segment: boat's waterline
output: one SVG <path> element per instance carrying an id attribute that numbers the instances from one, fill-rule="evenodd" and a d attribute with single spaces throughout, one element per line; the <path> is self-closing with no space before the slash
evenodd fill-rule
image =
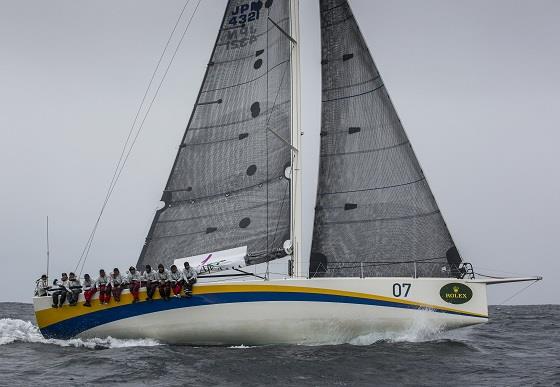
<path id="1" fill-rule="evenodd" d="M 193 298 L 146 301 L 134 304 L 128 291 L 123 292 L 120 303 L 112 302 L 108 305 L 100 305 L 97 299 L 93 300 L 91 309 L 83 306 L 83 298 L 76 307 L 50 308 L 50 297 L 35 297 L 34 304 L 38 324 L 44 336 L 59 338 L 83 337 L 152 338 L 168 343 L 217 345 L 295 343 L 322 343 L 343 342 L 375 332 L 396 332 L 408 330 L 420 321 L 436 329 L 451 329 L 487 321 L 486 284 L 443 278 L 332 278 L 328 279 L 286 280 L 211 283 L 195 285 Z M 455 305 L 444 301 L 439 294 L 443 286 L 455 283 L 466 285 L 472 290 L 472 298 L 463 304 Z M 146 298 L 144 288 L 140 299 Z"/>

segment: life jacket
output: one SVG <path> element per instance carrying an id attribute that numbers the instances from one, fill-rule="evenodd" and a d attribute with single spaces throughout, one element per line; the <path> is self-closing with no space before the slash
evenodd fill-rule
<path id="1" fill-rule="evenodd" d="M 192 280 L 197 278 L 197 274 L 196 270 L 192 267 L 189 267 L 189 269 L 184 269 L 183 272 L 183 278 L 188 281 L 192 281 Z"/>
<path id="2" fill-rule="evenodd" d="M 152 270 L 148 273 L 146 270 L 143 275 L 143 276 L 146 281 L 158 281 L 158 278 L 157 273 Z"/>
<path id="3" fill-rule="evenodd" d="M 47 296 L 48 294 L 48 290 L 50 289 L 48 285 L 48 280 L 42 280 L 41 278 L 39 279 L 38 279 L 36 284 L 35 295 L 38 296 Z"/>
<path id="4" fill-rule="evenodd" d="M 76 278 L 73 280 L 68 280 L 68 288 L 71 290 L 82 288 L 81 287 L 80 281 Z"/>
<path id="5" fill-rule="evenodd" d="M 105 286 L 109 285 L 109 278 L 108 276 L 104 276 L 104 277 L 99 276 L 96 281 L 96 287 L 103 286 Z"/>
<path id="6" fill-rule="evenodd" d="M 169 279 L 176 282 L 181 280 L 182 276 L 182 274 L 181 272 L 177 270 L 174 274 L 171 270 L 169 273 Z"/>
<path id="7" fill-rule="evenodd" d="M 53 283 L 53 286 L 58 288 L 52 290 L 59 291 L 68 290 L 69 288 L 69 282 L 67 278 L 67 280 L 59 279 L 55 279 Z"/>
<path id="8" fill-rule="evenodd" d="M 160 282 L 164 282 L 169 281 L 169 275 L 168 271 L 164 269 L 164 271 L 163 272 L 159 272 L 159 270 L 155 273 L 157 273 L 157 278 Z"/>
<path id="9" fill-rule="evenodd" d="M 134 281 L 138 281 L 137 282 L 141 281 L 142 277 L 142 275 L 137 271 L 136 270 L 134 274 L 127 272 L 127 281 L 130 283 Z"/>
<path id="10" fill-rule="evenodd" d="M 94 283 L 90 280 L 92 279 L 88 280 L 84 279 L 82 283 L 82 287 L 84 291 L 90 290 L 94 287 Z"/>
<path id="11" fill-rule="evenodd" d="M 114 274 L 111 274 L 110 277 L 110 281 L 113 286 L 118 286 L 122 285 L 123 281 L 122 277 L 120 274 L 115 277 Z"/>

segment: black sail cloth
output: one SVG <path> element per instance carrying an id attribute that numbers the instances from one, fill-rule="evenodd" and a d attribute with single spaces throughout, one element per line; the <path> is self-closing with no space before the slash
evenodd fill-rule
<path id="1" fill-rule="evenodd" d="M 247 263 L 261 262 L 285 255 L 281 244 L 289 238 L 290 200 L 290 184 L 283 173 L 290 162 L 290 148 L 269 131 L 272 130 L 284 139 L 290 139 L 290 42 L 281 31 L 270 22 L 269 17 L 285 31 L 289 31 L 289 0 L 250 1 L 230 0 L 228 4 L 198 98 L 180 146 L 162 197 L 164 207 L 157 211 L 138 262 L 138 266 L 161 263 L 169 265 L 176 259 L 243 246 L 247 246 Z"/>
<path id="2" fill-rule="evenodd" d="M 409 141 L 393 106 L 381 77 L 375 65 L 347 1 L 343 0 L 320 0 L 322 53 L 322 120 L 319 176 L 309 276 L 409 276 L 414 275 L 435 277 L 450 276 L 447 265 L 447 255 L 457 253 L 452 239 Z"/>

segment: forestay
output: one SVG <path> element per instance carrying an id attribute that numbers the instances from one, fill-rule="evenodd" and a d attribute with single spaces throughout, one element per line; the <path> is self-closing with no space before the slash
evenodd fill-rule
<path id="1" fill-rule="evenodd" d="M 286 255 L 281 245 L 289 238 L 290 198 L 290 182 L 285 176 L 285 170 L 290 164 L 290 147 L 282 139 L 290 139 L 290 42 L 279 28 L 289 32 L 289 0 L 260 1 L 230 0 L 228 4 L 198 98 L 180 146 L 161 200 L 165 203 L 155 216 L 137 265 L 163 263 L 169 266 L 175 259 L 239 247 L 247 246 L 247 264 L 261 262 Z"/>
<path id="2" fill-rule="evenodd" d="M 437 277 L 448 276 L 447 257 L 461 261 L 442 216 L 368 49 L 346 0 L 321 0 L 322 78 L 322 118 L 319 178 L 309 276 L 409 276 L 413 275 Z"/>

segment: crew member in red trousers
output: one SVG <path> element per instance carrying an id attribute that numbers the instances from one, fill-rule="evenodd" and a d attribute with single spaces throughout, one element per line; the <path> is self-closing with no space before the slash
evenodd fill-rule
<path id="1" fill-rule="evenodd" d="M 136 271 L 136 267 L 130 266 L 129 271 L 128 270 L 126 279 L 129 285 L 129 289 L 132 295 L 133 295 L 133 299 L 132 303 L 135 303 L 139 301 L 139 290 L 141 286 L 142 277 L 140 273 Z"/>
<path id="2" fill-rule="evenodd" d="M 95 283 L 91 280 L 91 278 L 89 274 L 85 274 L 84 279 L 82 283 L 82 289 L 84 293 L 85 303 L 82 305 L 90 308 L 91 304 L 91 300 L 93 296 L 97 291 L 95 287 Z"/>
<path id="3" fill-rule="evenodd" d="M 169 276 L 171 283 L 171 288 L 174 294 L 174 297 L 178 298 L 180 295 L 182 288 L 182 273 L 177 269 L 176 265 L 172 265 L 171 268 L 171 272 L 170 270 Z"/>
<path id="4" fill-rule="evenodd" d="M 105 272 L 102 268 L 99 272 L 99 276 L 96 281 L 95 286 L 99 292 L 99 299 L 101 304 L 108 304 L 110 300 L 111 294 L 110 280 L 108 276 L 106 276 Z"/>

